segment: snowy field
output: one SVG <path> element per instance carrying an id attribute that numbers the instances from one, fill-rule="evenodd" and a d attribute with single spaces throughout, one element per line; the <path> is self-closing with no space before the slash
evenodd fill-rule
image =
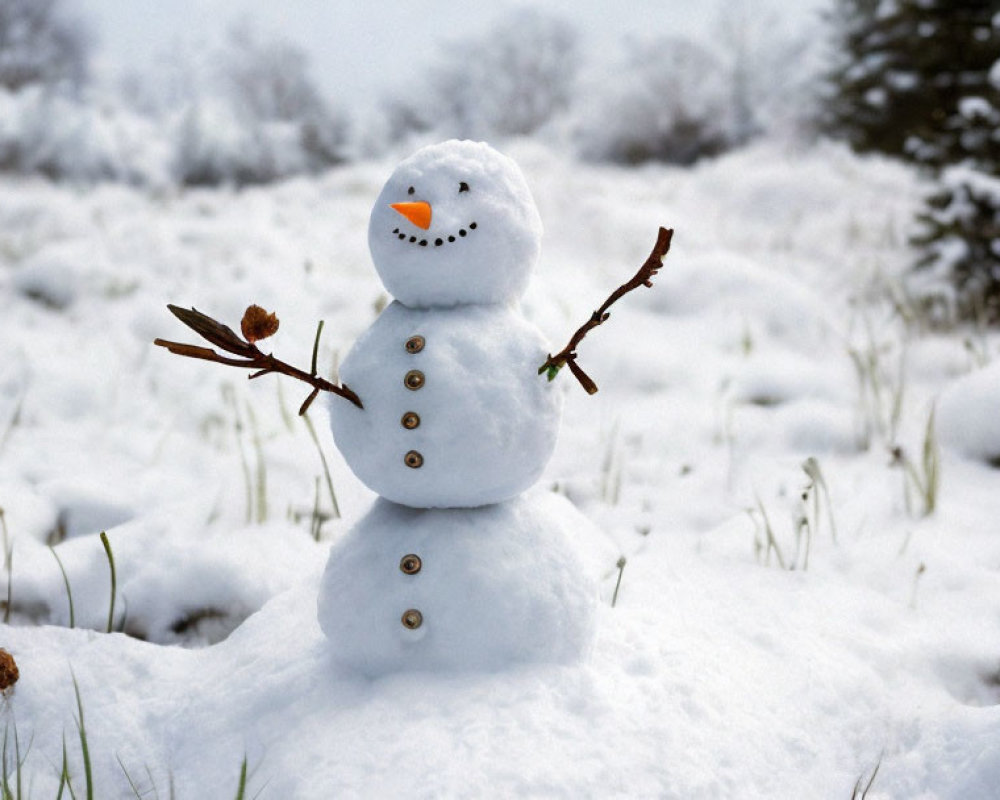
<path id="1" fill-rule="evenodd" d="M 602 389 L 592 398 L 564 373 L 565 416 L 555 455 L 535 491 L 561 493 L 595 524 L 579 530 L 578 553 L 602 580 L 596 644 L 585 663 L 450 674 L 410 672 L 369 680 L 336 670 L 316 618 L 317 587 L 330 547 L 375 501 L 336 452 L 321 403 L 309 412 L 318 445 L 296 410 L 307 392 L 300 385 L 172 356 L 151 344 L 154 337 L 195 341 L 164 306 L 193 306 L 234 326 L 250 302 L 277 312 L 282 327 L 268 343 L 280 358 L 307 367 L 318 320 L 325 320 L 318 364 L 328 373 L 387 301 L 366 250 L 368 212 L 395 160 L 351 165 L 322 176 L 248 190 L 145 193 L 115 185 L 86 189 L 10 177 L 0 181 L 0 500 L 7 553 L 0 597 L 10 598 L 0 643 L 16 658 L 21 677 L 4 702 L 6 778 L 34 799 L 56 796 L 64 757 L 77 797 L 87 786 L 73 681 L 79 689 L 95 797 L 234 798 L 245 760 L 248 797 L 517 797 L 848 798 L 871 782 L 868 798 L 992 798 L 1000 791 L 1000 338 L 974 329 L 928 332 L 902 292 L 906 231 L 919 188 L 911 170 L 826 145 L 790 153 L 765 144 L 689 169 L 583 167 L 532 143 L 507 148 L 527 176 L 545 224 L 542 261 L 523 308 L 557 348 L 647 256 L 660 224 L 676 229 L 673 248 L 654 286 L 628 295 L 580 347 L 580 362 Z M 112 608 L 109 561 L 99 536 L 105 530 L 118 579 Z"/>

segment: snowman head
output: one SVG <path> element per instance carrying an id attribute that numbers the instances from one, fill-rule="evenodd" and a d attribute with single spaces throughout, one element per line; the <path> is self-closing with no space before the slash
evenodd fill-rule
<path id="1" fill-rule="evenodd" d="M 538 256 L 542 229 L 540 218 L 523 175 L 515 162 L 484 143 L 453 140 L 423 148 L 399 164 L 382 190 L 369 219 L 369 245 L 374 264 L 386 289 L 400 302 L 411 307 L 453 306 L 459 304 L 509 303 L 522 296 Z"/>

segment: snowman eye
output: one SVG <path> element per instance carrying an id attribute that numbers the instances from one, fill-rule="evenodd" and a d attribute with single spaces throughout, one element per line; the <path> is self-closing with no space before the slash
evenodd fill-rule
<path id="1" fill-rule="evenodd" d="M 410 186 L 407 191 L 408 195 L 413 195 L 415 192 L 415 188 L 412 186 Z"/>
<path id="2" fill-rule="evenodd" d="M 467 183 L 463 181 L 464 182 L 460 182 L 459 188 L 459 192 L 467 192 L 469 191 L 469 187 Z"/>

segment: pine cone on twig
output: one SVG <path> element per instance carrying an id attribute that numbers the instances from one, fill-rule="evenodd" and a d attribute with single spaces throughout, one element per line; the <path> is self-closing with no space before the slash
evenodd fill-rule
<path id="1" fill-rule="evenodd" d="M 257 371 L 247 377 L 252 379 L 271 373 L 283 374 L 307 383 L 314 388 L 300 408 L 299 415 L 304 414 L 320 391 L 327 391 L 345 398 L 359 407 L 363 407 L 360 398 L 346 385 L 337 385 L 316 375 L 316 354 L 322 322 L 318 329 L 314 347 L 311 371 L 307 373 L 261 351 L 254 342 L 269 337 L 277 331 L 279 322 L 275 314 L 266 312 L 261 306 L 253 305 L 247 308 L 241 323 L 242 338 L 229 327 L 194 309 L 185 309 L 169 304 L 168 309 L 182 322 L 215 346 L 240 358 L 224 357 L 210 348 L 158 339 L 154 340 L 154 344 L 165 348 L 174 354 Z"/>

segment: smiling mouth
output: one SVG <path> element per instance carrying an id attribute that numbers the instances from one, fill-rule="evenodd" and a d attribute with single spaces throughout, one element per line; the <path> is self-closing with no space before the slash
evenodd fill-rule
<path id="1" fill-rule="evenodd" d="M 417 246 L 424 247 L 431 245 L 439 247 L 449 243 L 453 243 L 468 236 L 471 232 L 477 230 L 477 223 L 473 221 L 466 227 L 459 229 L 456 234 L 452 234 L 445 237 L 437 237 L 432 239 L 409 235 L 403 232 L 397 227 L 392 232 L 399 240 L 408 242 Z"/>

